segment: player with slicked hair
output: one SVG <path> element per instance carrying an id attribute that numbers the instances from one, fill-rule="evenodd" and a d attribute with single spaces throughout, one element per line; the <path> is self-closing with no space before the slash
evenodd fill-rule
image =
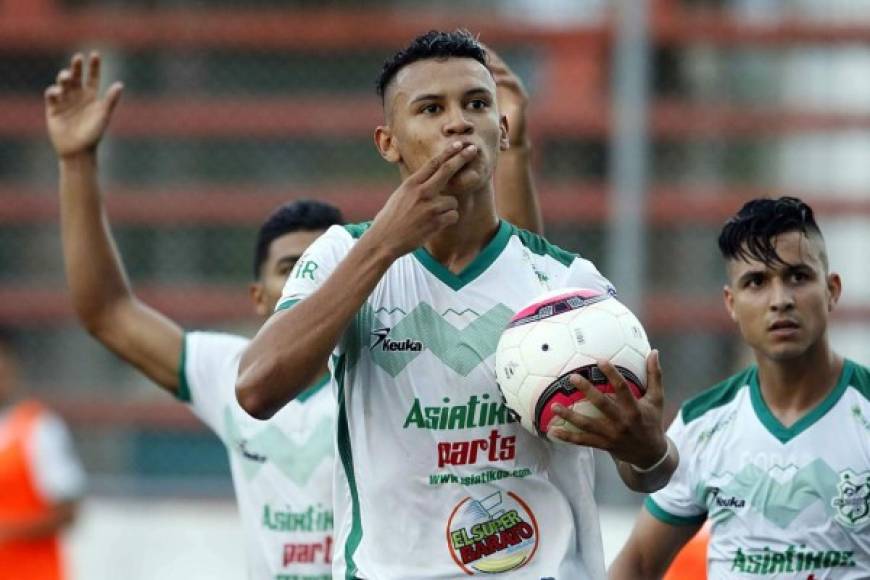
<path id="1" fill-rule="evenodd" d="M 684 403 L 668 432 L 680 451 L 681 463 L 671 482 L 648 498 L 628 541 L 611 568 L 610 577 L 615 580 L 661 577 L 674 555 L 706 521 L 710 521 L 706 568 L 710 579 L 784 578 L 856 580 L 870 578 L 870 370 L 835 353 L 828 339 L 829 318 L 841 295 L 842 278 L 830 269 L 824 238 L 809 206 L 794 197 L 750 200 L 723 226 L 718 244 L 726 265 L 725 306 L 745 342 L 753 351 L 755 364 Z"/>

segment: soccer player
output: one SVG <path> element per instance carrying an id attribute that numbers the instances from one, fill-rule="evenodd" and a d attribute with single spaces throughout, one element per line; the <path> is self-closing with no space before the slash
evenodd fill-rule
<path id="1" fill-rule="evenodd" d="M 674 554 L 707 519 L 711 522 L 707 567 L 710 579 L 786 578 L 856 580 L 870 576 L 870 370 L 838 355 L 830 346 L 827 333 L 829 317 L 841 294 L 841 276 L 829 270 L 825 242 L 810 207 L 796 198 L 753 199 L 725 224 L 718 241 L 726 263 L 725 307 L 754 354 L 756 364 L 686 402 L 668 431 L 680 451 L 681 463 L 670 484 L 649 497 L 629 539 L 610 570 L 612 579 L 660 578 Z"/>
<path id="2" fill-rule="evenodd" d="M 19 400 L 17 365 L 12 352 L 0 342 L 0 577 L 18 580 L 60 580 L 66 576 L 59 534 L 73 523 L 79 502 L 84 493 L 85 477 L 68 432 L 62 420 L 34 399 Z"/>
<path id="3" fill-rule="evenodd" d="M 493 172 L 500 153 L 508 146 L 508 122 L 500 112 L 484 49 L 466 31 L 432 32 L 419 37 L 385 63 L 379 82 L 386 122 L 375 130 L 375 143 L 384 160 L 397 165 L 403 180 L 373 222 L 330 228 L 302 257 L 289 278 L 276 314 L 263 326 L 242 356 L 237 387 L 239 403 L 254 416 L 268 418 L 298 396 L 329 358 L 338 400 L 335 578 L 394 579 L 454 578 L 497 572 L 516 578 L 598 579 L 605 575 L 597 511 L 593 498 L 593 453 L 589 447 L 541 439 L 524 430 L 505 406 L 494 379 L 493 356 L 501 330 L 519 307 L 546 290 L 576 285 L 612 293 L 613 288 L 591 263 L 497 217 L 494 205 Z M 677 463 L 661 424 L 661 387 L 656 356 L 649 357 L 649 395 L 636 402 L 612 365 L 602 366 L 619 393 L 611 400 L 575 378 L 575 384 L 607 412 L 608 420 L 595 421 L 560 412 L 589 432 L 570 441 L 609 448 L 628 486 L 646 492 L 664 484 Z"/>
<path id="4" fill-rule="evenodd" d="M 102 343 L 188 405 L 219 436 L 228 449 L 234 484 L 245 534 L 250 578 L 323 578 L 330 577 L 333 517 L 331 498 L 336 403 L 326 384 L 325 364 L 299 396 L 268 423 L 253 420 L 237 406 L 234 392 L 238 359 L 248 340 L 242 337 L 210 332 L 186 332 L 177 324 L 138 300 L 130 287 L 110 231 L 97 180 L 96 149 L 122 92 L 117 82 L 100 98 L 100 58 L 92 53 L 86 76 L 84 58 L 77 54 L 46 93 L 46 113 L 50 137 L 60 160 L 60 192 L 65 264 L 74 307 L 84 326 Z M 343 223 L 339 210 L 322 203 L 306 201 L 284 205 L 265 220 L 258 234 L 250 293 L 256 315 L 264 317 L 274 310 L 288 273 L 307 246 L 331 225 Z M 498 199 L 501 211 L 529 227 L 539 228 L 541 221 L 530 173 L 528 141 L 524 127 L 527 96 L 520 80 L 496 57 L 490 64 L 499 83 L 498 97 L 516 121 L 517 130 L 511 133 L 517 151 L 498 168 L 505 194 Z"/>

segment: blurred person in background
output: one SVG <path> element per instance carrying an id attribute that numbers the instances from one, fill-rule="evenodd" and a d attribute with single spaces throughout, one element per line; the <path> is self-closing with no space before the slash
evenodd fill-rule
<path id="1" fill-rule="evenodd" d="M 508 412 L 494 378 L 494 354 L 501 331 L 520 307 L 547 290 L 577 286 L 612 294 L 613 288 L 591 263 L 499 218 L 493 177 L 500 153 L 508 148 L 509 122 L 500 110 L 484 50 L 467 30 L 423 34 L 385 62 L 378 83 L 385 118 L 374 134 L 380 156 L 398 168 L 402 181 L 372 222 L 331 228 L 307 250 L 289 278 L 276 313 L 260 330 L 241 358 L 237 388 L 239 401 L 254 417 L 272 417 L 303 392 L 305 384 L 329 359 L 338 393 L 338 453 L 341 460 L 336 476 L 336 550 L 334 578 L 392 580 L 463 577 L 477 573 L 502 573 L 513 578 L 599 579 L 605 575 L 600 527 L 593 492 L 592 444 L 609 448 L 628 487 L 648 492 L 666 483 L 677 463 L 661 424 L 661 387 L 656 355 L 649 358 L 650 387 L 643 399 L 636 401 L 613 365 L 601 367 L 619 395 L 618 403 L 580 384 L 609 417 L 625 416 L 619 427 L 605 433 L 596 429 L 610 422 L 587 420 L 563 408 L 564 418 L 597 434 L 578 442 L 564 432 L 550 434 L 573 444 L 550 441 L 527 432 Z"/>
<path id="2" fill-rule="evenodd" d="M 663 577 L 663 580 L 707 580 L 707 553 L 709 542 L 709 532 L 710 524 L 709 519 L 700 529 L 680 550 L 674 558 Z"/>
<path id="3" fill-rule="evenodd" d="M 612 566 L 610 577 L 615 580 L 661 577 L 674 555 L 708 519 L 711 525 L 706 560 L 710 579 L 779 578 L 858 580 L 870 578 L 870 370 L 835 353 L 828 341 L 829 318 L 839 299 L 843 282 L 838 274 L 830 271 L 825 241 L 809 206 L 794 197 L 751 200 L 723 226 L 718 245 L 726 263 L 727 281 L 723 295 L 727 311 L 754 354 L 756 364 L 684 403 L 668 432 L 680 450 L 681 463 L 669 485 L 648 497 L 629 539 Z"/>
<path id="4" fill-rule="evenodd" d="M 84 493 L 85 475 L 74 449 L 71 438 L 63 421 L 34 399 L 18 398 L 26 395 L 21 392 L 16 358 L 6 345 L 0 341 L 0 578 L 12 580 L 58 580 L 65 577 L 60 534 L 74 522 L 78 505 Z"/>
<path id="5" fill-rule="evenodd" d="M 122 85 L 115 83 L 100 97 L 100 57 L 91 53 L 86 66 L 83 55 L 75 55 L 45 94 L 48 131 L 60 162 L 60 195 L 64 258 L 74 309 L 87 330 L 106 346 L 192 409 L 220 438 L 228 449 L 234 486 L 245 532 L 249 576 L 255 579 L 297 577 L 330 579 L 333 535 L 332 482 L 336 407 L 325 367 L 304 391 L 269 422 L 254 420 L 238 407 L 234 390 L 240 354 L 248 344 L 248 338 L 215 332 L 185 332 L 180 325 L 138 300 L 130 286 L 112 235 L 98 182 L 97 148 L 121 95 Z M 317 201 L 298 201 L 279 207 L 260 227 L 255 249 L 254 278 L 249 290 L 255 314 L 263 320 L 274 311 L 288 274 L 309 245 L 331 225 L 344 223 L 338 208 Z M 498 176 L 504 187 L 498 206 L 505 218 L 538 231 L 542 224 L 530 171 L 530 147 L 525 128 L 526 90 L 511 70 L 493 53 L 490 65 L 499 85 L 498 97 L 511 116 L 516 130 L 510 135 L 514 149 L 500 166 Z"/>

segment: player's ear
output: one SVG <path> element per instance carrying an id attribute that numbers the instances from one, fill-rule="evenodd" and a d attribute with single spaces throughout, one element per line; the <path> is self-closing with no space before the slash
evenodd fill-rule
<path id="1" fill-rule="evenodd" d="M 506 115 L 500 115 L 500 132 L 499 147 L 502 152 L 508 150 L 510 146 L 509 141 L 509 127 L 508 120 Z"/>
<path id="2" fill-rule="evenodd" d="M 379 153 L 384 159 L 390 163 L 397 163 L 401 160 L 401 156 L 398 151 L 395 139 L 389 126 L 380 125 L 376 128 L 374 134 L 374 141 Z"/>
<path id="3" fill-rule="evenodd" d="M 836 305 L 842 293 L 842 280 L 838 273 L 831 273 L 827 275 L 828 305 L 828 312 L 832 311 Z"/>
<path id="4" fill-rule="evenodd" d="M 256 314 L 261 317 L 267 317 L 270 313 L 267 305 L 265 302 L 265 295 L 263 283 L 259 282 L 252 282 L 249 286 L 249 291 L 254 307 Z"/>
<path id="5" fill-rule="evenodd" d="M 734 298 L 732 290 L 729 285 L 726 284 L 723 288 L 723 299 L 725 307 L 732 321 L 737 322 L 737 318 L 734 309 Z"/>

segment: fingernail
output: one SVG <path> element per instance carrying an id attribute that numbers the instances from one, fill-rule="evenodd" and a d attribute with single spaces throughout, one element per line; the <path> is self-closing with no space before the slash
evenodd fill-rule
<path id="1" fill-rule="evenodd" d="M 553 405 L 553 411 L 556 412 L 561 412 L 565 410 L 565 407 L 560 404 L 557 404 Z"/>
<path id="2" fill-rule="evenodd" d="M 461 149 L 463 145 L 462 144 L 462 143 L 458 141 L 453 143 L 452 148 L 455 150 Z"/>

